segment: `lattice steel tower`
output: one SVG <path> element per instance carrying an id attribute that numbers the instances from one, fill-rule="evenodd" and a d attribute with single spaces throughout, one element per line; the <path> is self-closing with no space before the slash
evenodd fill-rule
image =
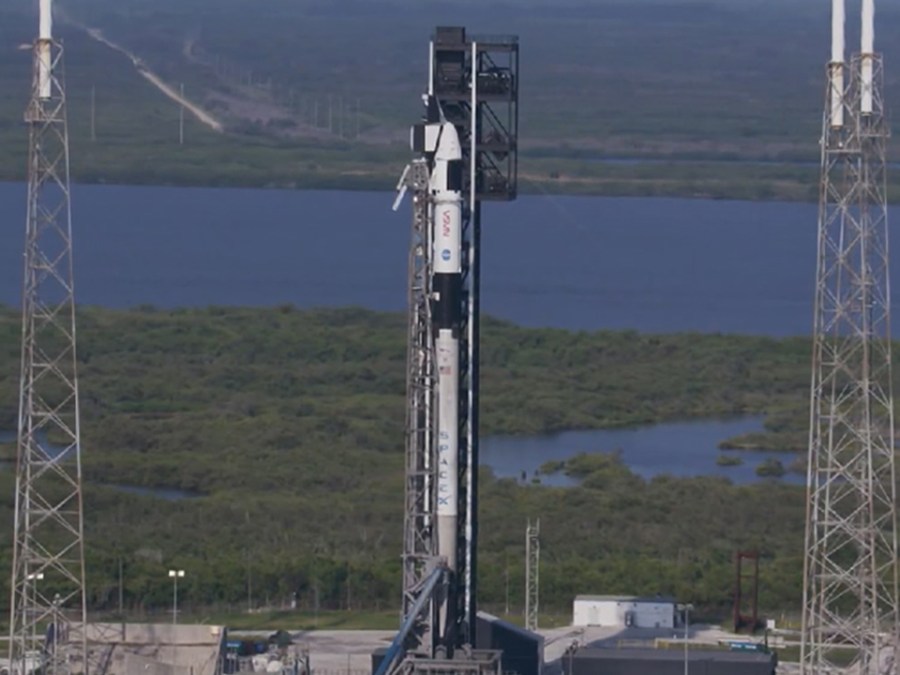
<path id="1" fill-rule="evenodd" d="M 526 604 L 525 617 L 527 630 L 534 631 L 538 630 L 539 606 L 540 529 L 540 519 L 533 524 L 529 521 L 526 528 Z"/>
<path id="2" fill-rule="evenodd" d="M 844 1 L 833 0 L 833 39 L 823 131 L 811 409 L 801 666 L 804 675 L 842 673 L 864 674 L 897 673 L 894 657 L 898 628 L 896 502 L 890 335 L 887 212 L 885 190 L 885 155 L 888 132 L 882 95 L 882 58 L 874 52 L 874 0 L 862 0 L 862 49 L 846 64 L 844 58 Z"/>
<path id="3" fill-rule="evenodd" d="M 24 274 L 22 344 L 13 559 L 11 585 L 10 650 L 11 673 L 24 674 L 40 666 L 45 673 L 86 673 L 85 598 L 79 411 L 76 367 L 68 140 L 61 44 L 53 39 L 51 0 L 40 0 L 40 35 L 35 42 L 32 93 L 24 118 L 29 130 L 28 190 Z"/>
<path id="4" fill-rule="evenodd" d="M 433 489 L 433 473 L 435 361 L 430 299 L 432 294 L 430 254 L 433 239 L 428 190 L 429 170 L 425 159 L 416 159 L 408 167 L 400 181 L 401 194 L 395 205 L 395 210 L 407 188 L 412 190 L 413 213 L 409 254 L 407 374 L 406 467 L 403 572 L 403 598 L 401 615 L 405 617 L 410 614 L 434 564 L 435 554 L 432 527 L 435 508 Z M 411 649 L 421 648 L 429 654 L 433 651 L 435 635 L 432 629 L 435 608 L 432 604 L 427 610 L 425 617 L 417 617 L 417 625 L 409 645 Z"/>

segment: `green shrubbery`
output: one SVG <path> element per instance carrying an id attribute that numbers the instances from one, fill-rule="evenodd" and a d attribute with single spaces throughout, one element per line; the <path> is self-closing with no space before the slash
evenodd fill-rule
<path id="1" fill-rule="evenodd" d="M 92 604 L 110 609 L 117 602 L 118 559 L 124 560 L 125 604 L 138 608 L 164 607 L 170 596 L 164 570 L 174 564 L 192 571 L 184 584 L 186 604 L 246 603 L 248 573 L 256 603 L 284 599 L 297 590 L 303 607 L 311 607 L 316 594 L 322 608 L 356 607 L 383 609 L 397 606 L 402 528 L 405 317 L 356 309 L 298 311 L 286 306 L 272 309 L 211 308 L 204 310 L 138 309 L 124 312 L 85 307 L 79 314 L 86 518 Z M 644 480 L 630 473 L 616 456 L 585 455 L 564 467 L 582 480 L 581 488 L 526 486 L 482 472 L 481 599 L 490 607 L 502 603 L 508 573 L 514 605 L 521 601 L 523 532 L 526 519 L 541 517 L 543 531 L 542 606 L 564 610 L 576 592 L 673 593 L 715 610 L 729 603 L 733 553 L 738 547 L 763 550 L 762 606 L 792 608 L 798 604 L 803 511 L 803 489 L 775 484 L 736 486 L 718 478 Z M 561 330 L 528 329 L 486 318 L 483 333 L 483 433 L 519 434 L 643 424 L 676 419 L 767 413 L 778 431 L 793 430 L 807 398 L 809 347 L 807 340 L 691 334 L 661 336 L 622 332 L 573 333 Z M 17 403 L 19 313 L 0 311 L 0 418 L 12 429 Z M 105 485 L 181 488 L 204 496 L 176 501 L 131 495 Z M 0 544 L 10 545 L 12 473 L 1 472 Z"/>

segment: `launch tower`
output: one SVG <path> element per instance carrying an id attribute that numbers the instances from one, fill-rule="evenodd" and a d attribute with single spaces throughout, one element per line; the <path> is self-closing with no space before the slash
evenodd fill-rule
<path id="1" fill-rule="evenodd" d="M 518 43 L 516 37 L 471 38 L 462 27 L 438 27 L 431 41 L 425 121 L 412 129 L 412 147 L 417 156 L 404 173 L 398 188 L 412 191 L 413 217 L 410 263 L 407 389 L 406 500 L 403 565 L 403 616 L 411 621 L 400 651 L 410 657 L 400 665 L 409 670 L 428 661 L 430 670 L 439 669 L 438 659 L 454 659 L 457 672 L 465 655 L 473 672 L 491 670 L 491 658 L 474 651 L 477 579 L 479 350 L 481 202 L 488 200 L 510 201 L 517 193 Z M 434 583 L 435 575 L 442 577 L 442 583 Z M 426 587 L 431 596 L 422 600 Z"/>
<path id="2" fill-rule="evenodd" d="M 896 673 L 898 606 L 895 461 L 891 364 L 887 213 L 885 190 L 885 156 L 888 131 L 882 94 L 882 58 L 874 50 L 874 0 L 862 0 L 861 49 L 847 64 L 844 53 L 844 0 L 833 0 L 833 34 L 823 130 L 812 382 L 801 665 L 803 675 Z"/>
<path id="3" fill-rule="evenodd" d="M 40 0 L 40 36 L 35 40 L 32 94 L 24 117 L 29 131 L 27 214 L 25 241 L 21 371 L 18 428 L 14 536 L 10 612 L 10 673 L 44 672 L 53 675 L 86 672 L 85 597 L 79 411 L 76 365 L 67 118 L 61 44 L 52 37 L 52 0 Z"/>

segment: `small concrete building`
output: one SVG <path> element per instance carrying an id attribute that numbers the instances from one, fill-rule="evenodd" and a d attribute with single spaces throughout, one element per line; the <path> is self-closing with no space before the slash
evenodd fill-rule
<path id="1" fill-rule="evenodd" d="M 676 606 L 673 598 L 656 597 L 614 596 L 600 595 L 580 595 L 575 598 L 573 606 L 573 626 L 627 627 L 646 628 L 675 628 Z"/>

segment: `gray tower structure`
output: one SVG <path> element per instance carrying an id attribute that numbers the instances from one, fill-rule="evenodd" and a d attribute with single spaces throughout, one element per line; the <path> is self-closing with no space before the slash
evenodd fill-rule
<path id="1" fill-rule="evenodd" d="M 33 86 L 25 117 L 29 132 L 28 189 L 25 241 L 21 370 L 15 503 L 14 544 L 11 581 L 10 654 L 11 673 L 26 673 L 34 670 L 56 675 L 87 672 L 85 624 L 85 591 L 78 389 L 76 363 L 66 95 L 62 75 L 63 46 L 52 38 L 52 8 L 49 0 L 41 0 L 40 37 L 35 41 Z"/>
<path id="2" fill-rule="evenodd" d="M 474 646 L 477 584 L 479 347 L 481 203 L 486 200 L 508 201 L 517 197 L 518 41 L 513 37 L 472 38 L 460 27 L 438 27 L 431 41 L 425 121 L 413 128 L 412 143 L 417 156 L 404 173 L 398 189 L 412 192 L 413 218 L 409 265 L 409 315 L 407 384 L 406 502 L 403 565 L 403 617 L 409 617 L 429 582 L 436 567 L 444 567 L 446 575 L 407 636 L 403 652 L 427 659 L 442 655 L 450 659 L 459 648 L 470 654 Z"/>
<path id="3" fill-rule="evenodd" d="M 874 50 L 874 0 L 862 0 L 862 51 L 844 62 L 844 2 L 833 0 L 834 29 L 832 58 L 829 64 L 823 133 L 812 381 L 801 664 L 803 675 L 847 673 L 871 675 L 898 672 L 894 662 L 898 627 L 897 543 L 894 423 L 891 375 L 890 308 L 885 162 L 888 131 L 882 94 L 882 59 Z"/>
<path id="4" fill-rule="evenodd" d="M 525 628 L 530 631 L 537 631 L 539 618 L 539 595 L 540 541 L 540 522 L 538 518 L 533 525 L 529 520 L 526 529 L 526 593 Z"/>

